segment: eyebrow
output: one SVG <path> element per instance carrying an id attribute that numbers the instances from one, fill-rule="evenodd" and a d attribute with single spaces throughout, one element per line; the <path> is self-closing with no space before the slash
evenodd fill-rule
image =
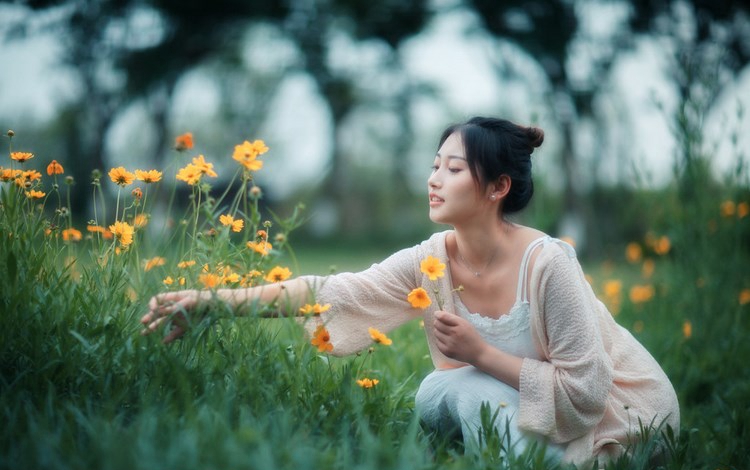
<path id="1" fill-rule="evenodd" d="M 464 157 L 463 157 L 456 155 L 449 155 L 446 157 L 450 160 L 453 159 L 457 159 L 466 161 L 468 160 Z M 442 157 L 441 156 L 439 152 L 434 155 L 438 158 Z"/>

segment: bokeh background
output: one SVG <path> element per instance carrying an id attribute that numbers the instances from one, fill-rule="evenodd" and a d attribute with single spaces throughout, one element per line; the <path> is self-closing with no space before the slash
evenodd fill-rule
<path id="1" fill-rule="evenodd" d="M 750 120 L 744 110 L 750 102 L 750 22 L 748 1 L 591 0 L 437 1 L 293 0 L 274 2 L 242 1 L 103 0 L 99 1 L 0 1 L 0 127 L 16 130 L 15 148 L 60 161 L 76 180 L 71 209 L 84 220 L 90 210 L 90 172 L 117 166 L 163 167 L 177 134 L 193 132 L 197 149 L 219 167 L 229 166 L 232 147 L 246 139 L 264 139 L 271 149 L 259 182 L 264 186 L 265 204 L 278 209 L 305 200 L 310 219 L 297 236 L 297 243 L 328 242 L 391 246 L 419 240 L 432 229 L 426 216 L 425 182 L 440 131 L 448 124 L 477 114 L 498 116 L 544 128 L 547 142 L 534 156 L 538 198 L 522 220 L 559 236 L 571 236 L 582 254 L 599 258 L 645 229 L 642 215 L 649 207 L 632 207 L 635 191 L 658 191 L 675 182 L 695 153 L 704 161 L 706 180 L 722 183 L 738 169 L 750 149 Z M 688 153 L 683 140 L 700 133 Z"/>

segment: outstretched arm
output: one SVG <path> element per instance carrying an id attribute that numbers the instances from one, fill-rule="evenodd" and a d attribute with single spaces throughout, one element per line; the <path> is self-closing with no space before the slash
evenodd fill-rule
<path id="1" fill-rule="evenodd" d="M 141 318 L 141 322 L 145 327 L 141 333 L 147 335 L 157 330 L 169 319 L 173 320 L 173 328 L 164 339 L 164 343 L 169 343 L 184 335 L 187 329 L 187 316 L 203 304 L 213 300 L 218 300 L 224 302 L 239 315 L 246 313 L 247 309 L 257 305 L 276 305 L 276 310 L 271 315 L 282 315 L 288 312 L 298 312 L 300 307 L 311 297 L 311 291 L 306 282 L 300 278 L 288 281 L 243 289 L 219 289 L 215 291 L 201 290 L 187 290 L 163 293 L 152 297 L 149 302 L 149 311 Z"/>

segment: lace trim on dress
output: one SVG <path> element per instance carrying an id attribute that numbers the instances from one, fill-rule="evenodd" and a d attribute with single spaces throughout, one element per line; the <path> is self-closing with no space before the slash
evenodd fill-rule
<path id="1" fill-rule="evenodd" d="M 497 318 L 490 317 L 477 313 L 472 313 L 468 309 L 461 301 L 458 295 L 454 294 L 454 302 L 460 314 L 474 325 L 474 326 L 486 340 L 502 341 L 506 341 L 515 337 L 525 332 L 530 326 L 529 301 L 517 301 L 508 313 Z"/>

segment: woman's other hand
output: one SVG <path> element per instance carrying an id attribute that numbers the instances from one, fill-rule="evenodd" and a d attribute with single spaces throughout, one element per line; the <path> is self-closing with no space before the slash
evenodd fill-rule
<path id="1" fill-rule="evenodd" d="M 457 315 L 444 311 L 436 311 L 434 323 L 435 329 L 435 336 L 439 350 L 446 356 L 452 359 L 474 365 L 486 344 L 474 327 L 465 319 Z"/>

